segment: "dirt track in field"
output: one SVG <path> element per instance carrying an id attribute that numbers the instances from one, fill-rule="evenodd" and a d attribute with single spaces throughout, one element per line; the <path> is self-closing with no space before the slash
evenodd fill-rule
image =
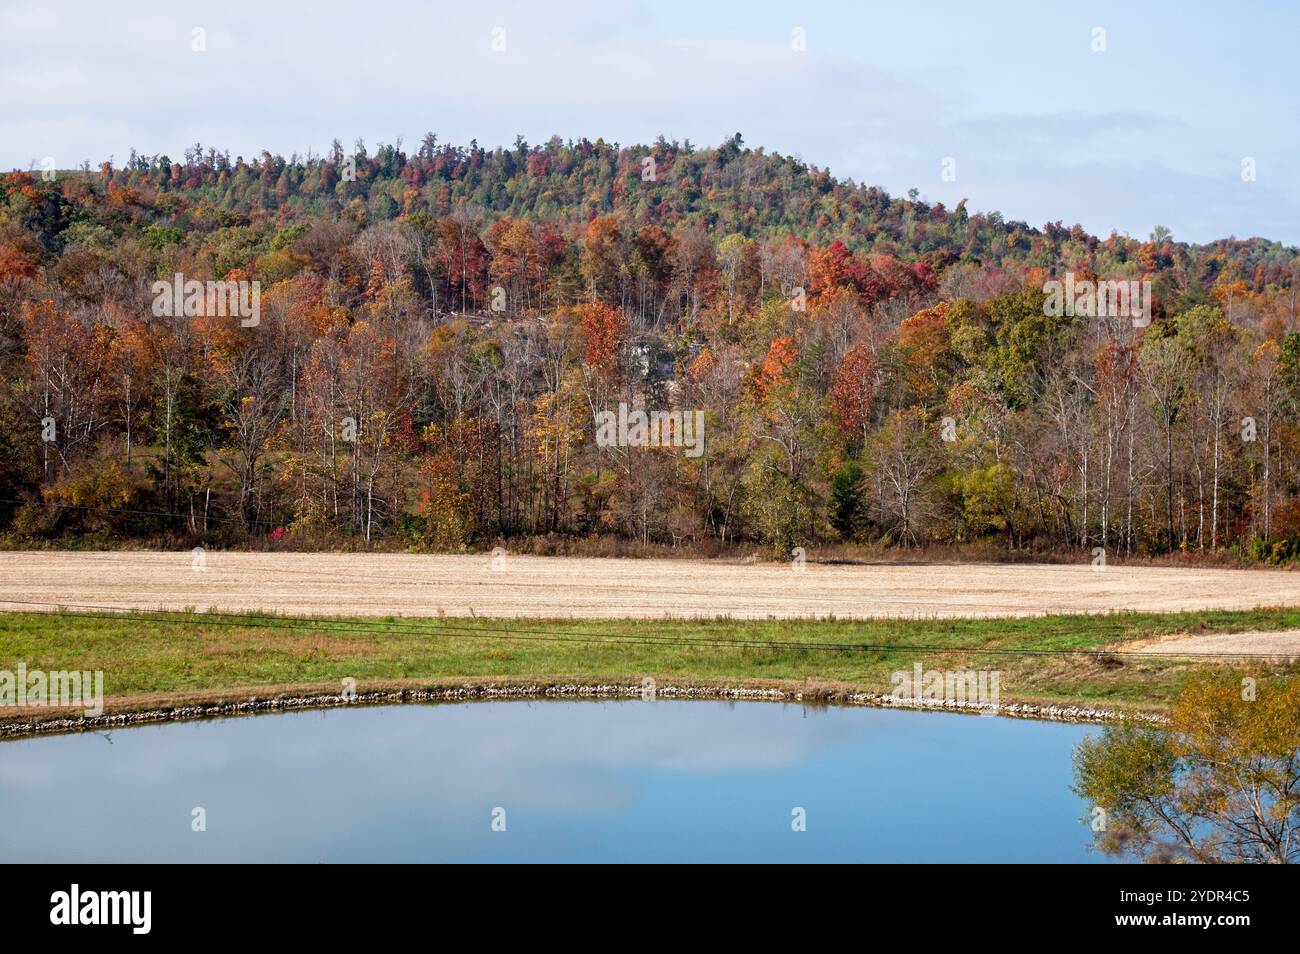
<path id="1" fill-rule="evenodd" d="M 206 553 L 204 571 L 195 571 L 190 552 L 0 552 L 0 610 L 44 609 L 53 604 L 138 609 L 257 610 L 299 615 L 485 616 L 507 618 L 708 618 L 892 617 L 909 618 L 997 617 L 1127 610 L 1160 612 L 1300 605 L 1300 572 L 1110 566 L 1098 573 L 1087 561 L 1076 565 L 936 564 L 808 565 L 799 573 L 787 564 L 507 556 L 499 570 L 488 555 L 438 556 L 399 554 Z"/>

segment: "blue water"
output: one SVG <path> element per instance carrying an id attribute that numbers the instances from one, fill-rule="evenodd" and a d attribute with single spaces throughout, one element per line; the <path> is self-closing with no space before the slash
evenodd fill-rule
<path id="1" fill-rule="evenodd" d="M 1095 728 L 1065 724 L 869 708 L 805 709 L 797 704 L 650 701 L 506 702 L 354 708 L 152 726 L 102 733 L 31 739 L 0 743 L 0 862 L 63 861 L 491 861 L 685 861 L 1094 862 L 1084 804 L 1069 791 L 1072 747 Z M 191 830 L 195 807 L 206 809 L 206 832 Z M 792 831 L 793 809 L 803 808 L 807 830 Z M 505 832 L 492 830 L 494 809 L 504 809 Z"/>

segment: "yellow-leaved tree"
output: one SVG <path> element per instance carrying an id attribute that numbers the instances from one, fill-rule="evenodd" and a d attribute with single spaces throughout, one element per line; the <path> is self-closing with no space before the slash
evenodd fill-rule
<path id="1" fill-rule="evenodd" d="M 1300 857 L 1300 677 L 1248 675 L 1228 670 L 1192 674 L 1180 693 L 1167 725 L 1128 722 L 1107 728 L 1102 735 L 1083 741 L 1074 752 L 1075 791 L 1094 805 L 1092 814 L 1097 846 L 1108 854 L 1137 856 L 1149 861 L 1211 863 L 1292 863 Z"/>

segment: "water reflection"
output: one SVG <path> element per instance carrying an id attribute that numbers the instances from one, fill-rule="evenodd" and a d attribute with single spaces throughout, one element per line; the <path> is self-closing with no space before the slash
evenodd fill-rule
<path id="1" fill-rule="evenodd" d="M 919 712 L 847 708 L 805 709 L 795 704 L 660 701 L 648 702 L 506 702 L 343 709 L 116 730 L 109 739 L 91 734 L 0 743 L 0 861 L 921 861 L 1094 861 L 1082 803 L 1069 791 L 1071 749 L 1089 727 Z M 206 810 L 207 832 L 191 831 L 192 809 Z M 791 811 L 806 809 L 807 831 L 791 831 Z M 504 808 L 506 832 L 492 831 L 492 811 Z"/>

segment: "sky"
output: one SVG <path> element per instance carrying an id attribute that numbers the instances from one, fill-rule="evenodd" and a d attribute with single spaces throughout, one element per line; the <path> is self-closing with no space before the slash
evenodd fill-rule
<path id="1" fill-rule="evenodd" d="M 864 0 L 844 2 L 566 0 L 429 2 L 372 0 L 135 2 L 4 0 L 0 7 L 0 168 L 39 169 L 47 156 L 60 168 L 126 159 L 131 149 L 178 158 L 195 142 L 239 155 L 324 153 L 331 141 L 402 142 L 411 152 L 429 130 L 445 142 L 490 146 L 584 137 L 628 144 L 665 138 L 712 146 L 740 131 L 747 145 L 794 155 L 837 176 L 938 201 L 1041 225 L 1049 220 L 1144 238 L 1159 224 L 1187 242 L 1260 236 L 1300 246 L 1300 72 L 1292 49 L 1300 30 L 1300 4 L 1290 1 L 1093 3 Z"/>

